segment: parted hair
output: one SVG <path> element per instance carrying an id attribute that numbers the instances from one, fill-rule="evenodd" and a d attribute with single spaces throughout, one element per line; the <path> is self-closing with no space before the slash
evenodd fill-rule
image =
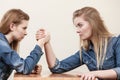
<path id="1" fill-rule="evenodd" d="M 21 10 L 22 9 L 11 9 L 6 12 L 1 20 L 0 25 L 0 32 L 4 34 L 5 35 L 9 33 L 10 31 L 10 24 L 13 23 L 16 25 L 22 24 L 21 23 L 21 21 L 24 20 L 29 20 L 29 15 Z M 13 41 L 10 45 L 12 48 L 13 49 L 17 51 L 18 45 L 19 42 L 17 41 Z"/>
<path id="2" fill-rule="evenodd" d="M 76 10 L 73 14 L 73 22 L 76 17 L 80 17 L 82 16 L 86 22 L 87 21 L 88 21 L 92 28 L 92 41 L 93 39 L 92 43 L 94 47 L 94 50 L 96 54 L 97 61 L 97 65 L 99 68 L 100 61 L 101 63 L 104 59 L 105 53 L 106 55 L 106 50 L 109 38 L 113 36 L 114 35 L 110 33 L 106 27 L 103 20 L 102 19 L 99 12 L 94 8 L 92 7 L 83 7 L 83 8 Z M 89 46 L 91 42 L 90 40 L 81 40 L 80 38 L 80 50 L 83 50 L 81 49 L 82 47 L 86 50 L 90 49 L 89 48 Z"/>

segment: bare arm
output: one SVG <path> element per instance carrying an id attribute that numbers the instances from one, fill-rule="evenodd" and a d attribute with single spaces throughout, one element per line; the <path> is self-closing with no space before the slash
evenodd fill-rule
<path id="1" fill-rule="evenodd" d="M 41 29 L 37 31 L 36 38 L 37 40 L 41 42 L 41 44 L 38 45 L 43 46 L 43 43 L 46 43 L 44 44 L 44 48 L 45 48 L 45 54 L 46 54 L 46 58 L 49 68 L 51 68 L 54 67 L 55 64 L 56 58 L 54 54 L 51 44 L 50 44 L 50 34 L 45 29 Z M 42 42 L 44 42 L 42 43 Z"/>
<path id="2" fill-rule="evenodd" d="M 46 39 L 47 36 L 45 34 L 45 30 L 43 29 L 41 29 L 37 31 L 36 35 L 37 45 L 38 45 L 42 48 L 47 41 L 47 37 Z"/>
<path id="3" fill-rule="evenodd" d="M 113 80 L 117 78 L 117 75 L 115 71 L 111 69 L 109 70 L 104 70 L 94 71 L 92 72 L 96 75 L 95 76 L 101 79 L 106 79 Z"/>
<path id="4" fill-rule="evenodd" d="M 90 80 L 88 79 L 94 80 L 96 78 L 104 79 L 107 80 L 105 79 L 110 80 L 116 80 L 117 79 L 117 75 L 115 71 L 111 69 L 109 70 L 104 70 L 92 71 L 88 73 L 78 75 L 82 77 L 80 78 L 83 80 Z"/>
<path id="5" fill-rule="evenodd" d="M 44 46 L 45 50 L 46 58 L 49 68 L 50 68 L 54 67 L 56 59 L 56 57 L 54 53 L 51 45 L 50 42 L 47 42 Z"/>

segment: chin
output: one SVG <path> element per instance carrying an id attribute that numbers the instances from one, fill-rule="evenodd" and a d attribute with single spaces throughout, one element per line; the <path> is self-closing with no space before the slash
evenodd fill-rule
<path id="1" fill-rule="evenodd" d="M 88 38 L 80 38 L 83 40 L 88 40 Z"/>
<path id="2" fill-rule="evenodd" d="M 81 39 L 84 40 L 88 40 L 86 39 Z"/>
<path id="3" fill-rule="evenodd" d="M 85 37 L 81 37 L 82 40 L 86 40 L 86 38 Z"/>
<path id="4" fill-rule="evenodd" d="M 90 37 L 88 36 L 81 36 L 81 39 L 84 40 L 90 40 Z"/>
<path id="5" fill-rule="evenodd" d="M 18 38 L 18 41 L 22 41 L 23 39 L 24 38 L 20 38 L 19 40 Z"/>

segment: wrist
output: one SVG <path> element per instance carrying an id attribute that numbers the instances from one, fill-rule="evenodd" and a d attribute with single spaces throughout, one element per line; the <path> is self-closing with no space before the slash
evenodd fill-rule
<path id="1" fill-rule="evenodd" d="M 44 46 L 51 44 L 50 43 L 50 41 L 46 42 L 45 42 Z"/>
<path id="2" fill-rule="evenodd" d="M 44 40 L 38 40 L 37 42 L 37 46 L 38 45 L 42 48 L 44 46 L 45 42 Z"/>

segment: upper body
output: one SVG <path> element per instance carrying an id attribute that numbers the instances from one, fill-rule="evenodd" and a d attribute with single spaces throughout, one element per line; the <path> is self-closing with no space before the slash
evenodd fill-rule
<path id="1" fill-rule="evenodd" d="M 25 59 L 21 58 L 16 51 L 11 48 L 5 36 L 1 33 L 0 34 L 0 80 L 3 79 L 1 80 L 6 80 L 12 72 L 14 70 L 15 70 L 20 73 L 25 74 L 30 74 L 39 60 L 41 56 L 43 53 L 40 47 L 37 45 L 35 47 L 31 52 L 29 56 Z"/>
<path id="2" fill-rule="evenodd" d="M 80 52 L 78 51 L 73 55 L 71 55 L 70 57 L 63 59 L 65 60 L 59 61 L 59 59 L 56 59 L 56 63 L 55 63 L 54 67 L 50 68 L 51 72 L 56 73 L 61 73 L 69 71 L 84 64 L 86 64 L 88 68 L 90 71 L 101 70 L 105 70 L 112 69 L 117 73 L 118 79 L 119 80 L 120 78 L 120 57 L 119 59 L 120 53 L 120 49 L 119 51 L 120 45 L 120 36 L 116 37 L 112 37 L 109 41 L 109 43 L 107 49 L 106 55 L 104 59 L 103 64 L 102 63 L 99 65 L 99 69 L 97 68 L 96 59 L 92 43 L 90 46 L 90 49 L 87 51 L 83 49 L 82 52 L 82 59 L 80 59 Z"/>
<path id="3" fill-rule="evenodd" d="M 50 37 L 46 30 L 39 30 L 37 33 L 36 37 L 38 40 L 44 38 L 46 38 L 47 41 L 44 46 L 45 48 L 45 52 L 48 65 L 48 66 L 53 73 L 60 73 L 68 71 L 73 69 L 83 64 L 86 64 L 90 70 L 91 71 L 83 74 L 79 74 L 81 80 L 95 80 L 95 78 L 112 80 L 115 79 L 120 79 L 120 60 L 118 57 L 120 56 L 119 51 L 120 53 L 119 47 L 120 49 L 120 36 L 116 37 L 111 33 L 109 32 L 105 25 L 103 20 L 101 18 L 99 13 L 95 8 L 91 7 L 83 7 L 83 8 L 76 10 L 73 14 L 73 24 L 75 25 L 76 29 L 76 34 L 77 32 L 80 38 L 80 50 L 73 55 L 61 61 L 58 60 L 55 55 L 51 45 L 50 42 Z"/>
<path id="4" fill-rule="evenodd" d="M 31 52 L 27 58 L 26 59 L 20 58 L 20 57 L 17 52 L 18 52 L 18 47 L 21 40 L 27 35 L 27 31 L 26 30 L 28 26 L 29 17 L 26 13 L 19 9 L 12 9 L 8 11 L 4 14 L 4 15 L 0 23 L 0 80 L 7 80 L 7 79 L 11 73 L 14 69 L 18 72 L 24 74 L 30 74 L 35 67 L 40 58 L 43 53 L 41 48 L 42 48 L 45 42 L 44 43 L 43 39 L 37 41 L 37 43 L 35 47 Z"/>

